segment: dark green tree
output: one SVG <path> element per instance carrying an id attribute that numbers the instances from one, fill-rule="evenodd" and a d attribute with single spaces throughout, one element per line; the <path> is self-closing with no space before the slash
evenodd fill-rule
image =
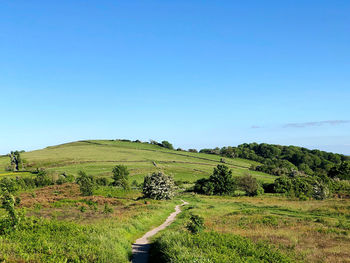
<path id="1" fill-rule="evenodd" d="M 89 196 L 93 195 L 94 185 L 94 181 L 92 176 L 88 176 L 84 171 L 79 171 L 78 176 L 76 180 L 76 183 L 80 186 L 80 190 L 83 196 Z"/>
<path id="2" fill-rule="evenodd" d="M 129 172 L 127 166 L 122 165 L 118 165 L 114 167 L 112 171 L 113 175 L 112 178 L 113 180 L 112 185 L 121 187 L 124 189 L 128 189 L 130 188 L 128 180 Z"/>
<path id="3" fill-rule="evenodd" d="M 197 192 L 209 195 L 226 195 L 233 194 L 236 188 L 236 184 L 235 181 L 232 176 L 232 171 L 225 165 L 218 165 L 215 169 L 214 167 L 213 174 L 207 179 L 201 179 L 196 182 L 194 189 Z"/>
<path id="4" fill-rule="evenodd" d="M 174 148 L 172 144 L 170 142 L 166 141 L 162 141 L 161 143 L 163 147 L 169 149 L 173 150 Z"/>

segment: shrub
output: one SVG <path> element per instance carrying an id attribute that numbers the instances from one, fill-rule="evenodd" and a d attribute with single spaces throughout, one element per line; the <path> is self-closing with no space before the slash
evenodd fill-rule
<path id="1" fill-rule="evenodd" d="M 202 217 L 198 215 L 191 214 L 190 220 L 186 227 L 191 233 L 195 234 L 201 232 L 204 228 L 204 221 L 203 217 Z"/>
<path id="2" fill-rule="evenodd" d="M 143 191 L 144 197 L 155 199 L 157 200 L 170 199 L 175 195 L 175 187 L 173 178 L 164 174 L 161 172 L 156 172 L 151 175 L 147 175 L 144 179 L 143 186 Z"/>
<path id="3" fill-rule="evenodd" d="M 195 149 L 188 149 L 188 152 L 197 153 L 199 152 Z"/>
<path id="4" fill-rule="evenodd" d="M 53 184 L 53 182 L 52 178 L 49 177 L 44 169 L 39 169 L 37 173 L 34 182 L 35 180 L 35 184 L 37 187 L 41 187 L 51 185 Z"/>
<path id="5" fill-rule="evenodd" d="M 282 176 L 276 179 L 275 178 L 274 187 L 274 191 L 277 193 L 289 193 L 292 187 L 292 180 L 286 176 Z"/>
<path id="6" fill-rule="evenodd" d="M 113 212 L 113 209 L 111 207 L 110 208 L 106 202 L 104 205 L 104 208 L 103 213 L 105 214 L 109 214 Z"/>
<path id="7" fill-rule="evenodd" d="M 330 192 L 329 188 L 326 184 L 322 182 L 316 181 L 313 187 L 313 195 L 312 195 L 314 199 L 318 200 L 322 200 L 326 199 L 330 196 Z"/>
<path id="8" fill-rule="evenodd" d="M 205 194 L 210 195 L 218 195 L 233 194 L 236 188 L 236 184 L 232 176 L 232 172 L 227 166 L 223 165 L 218 165 L 215 169 L 214 167 L 213 174 L 207 179 L 201 179 L 197 180 L 194 187 L 194 191 L 196 192 Z"/>
<path id="9" fill-rule="evenodd" d="M 125 189 L 129 189 L 130 187 L 128 182 L 128 178 L 129 172 L 127 166 L 122 165 L 118 165 L 114 167 L 112 171 L 113 174 L 112 179 L 114 180 L 111 185 L 123 187 L 121 188 Z"/>
<path id="10" fill-rule="evenodd" d="M 26 177 L 24 178 L 23 179 L 23 180 L 25 184 L 26 188 L 33 188 L 37 185 L 36 184 L 35 178 Z"/>
<path id="11" fill-rule="evenodd" d="M 58 179 L 57 179 L 55 183 L 59 185 L 61 185 L 65 183 L 72 182 L 74 181 L 74 176 L 72 175 L 66 175 L 66 173 L 64 173 L 60 175 Z"/>
<path id="12" fill-rule="evenodd" d="M 7 192 L 12 193 L 18 190 L 18 186 L 15 180 L 12 180 L 14 179 L 3 177 L 0 181 L 0 190 L 3 192 Z"/>
<path id="13" fill-rule="evenodd" d="M 103 177 L 98 178 L 96 180 L 96 184 L 102 186 L 107 186 L 108 184 L 108 179 Z"/>
<path id="14" fill-rule="evenodd" d="M 245 191 L 248 196 L 255 196 L 261 194 L 263 191 L 262 187 L 261 187 L 256 179 L 250 175 L 244 175 L 246 176 L 239 177 L 237 181 L 238 181 L 238 184 L 241 190 Z"/>
<path id="15" fill-rule="evenodd" d="M 1 227 L 3 228 L 7 228 L 9 227 L 14 228 L 18 225 L 20 221 L 20 217 L 18 213 L 16 212 L 15 207 L 16 201 L 13 195 L 10 193 L 6 191 L 4 192 L 3 193 L 1 199 L 2 208 L 3 208 L 7 211 L 8 215 L 8 217 L 1 222 Z M 6 229 L 1 229 L 1 233 L 2 232 Z"/>
<path id="16" fill-rule="evenodd" d="M 78 176 L 76 180 L 77 184 L 79 184 L 82 195 L 87 196 L 91 196 L 93 193 L 94 185 L 92 176 L 88 176 L 85 172 L 81 171 L 79 171 Z"/>

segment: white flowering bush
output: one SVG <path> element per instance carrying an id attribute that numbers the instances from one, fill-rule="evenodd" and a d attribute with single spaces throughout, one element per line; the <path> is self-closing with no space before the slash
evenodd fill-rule
<path id="1" fill-rule="evenodd" d="M 143 191 L 144 197 L 149 198 L 151 198 L 157 200 L 171 199 L 174 197 L 175 193 L 175 186 L 174 181 L 172 177 L 164 174 L 161 172 L 156 172 L 151 175 L 147 175 L 144 179 L 143 187 Z"/>

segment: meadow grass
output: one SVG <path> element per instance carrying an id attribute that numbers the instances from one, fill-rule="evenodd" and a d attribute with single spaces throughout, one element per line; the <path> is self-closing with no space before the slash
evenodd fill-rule
<path id="1" fill-rule="evenodd" d="M 177 255 L 183 250 L 188 257 L 198 258 L 198 262 L 220 262 L 220 252 L 225 259 L 225 250 L 211 254 L 211 250 L 206 248 L 204 239 L 202 244 L 200 238 L 190 235 L 184 226 L 188 222 L 190 213 L 203 216 L 206 232 L 215 234 L 208 234 L 215 244 L 216 234 L 223 234 L 223 237 L 216 236 L 219 243 L 228 235 L 244 237 L 256 244 L 270 244 L 285 260 L 311 262 L 350 262 L 350 250 L 346 249 L 350 247 L 350 200 L 332 199 L 321 201 L 314 200 L 306 201 L 291 200 L 281 196 L 242 197 L 235 197 L 192 195 L 182 197 L 191 203 L 171 227 L 160 234 L 156 240 L 157 249 L 155 253 L 168 258 L 168 262 L 186 262 L 181 260 L 177 261 Z M 185 239 L 175 238 L 180 231 L 187 233 Z M 187 251 L 187 246 L 196 246 L 197 249 Z M 257 257 L 248 262 L 262 262 Z M 237 258 L 238 262 L 247 262 L 242 259 Z"/>
<path id="2" fill-rule="evenodd" d="M 170 175 L 173 175 L 175 180 L 179 180 L 193 182 L 201 178 L 209 176 L 212 172 L 214 167 L 220 164 L 221 156 L 199 153 L 195 153 L 171 150 L 155 145 L 144 143 L 139 143 L 108 140 L 94 140 L 90 141 L 81 141 L 54 146 L 45 148 L 45 149 L 22 153 L 22 157 L 25 161 L 26 168 L 33 171 L 37 168 L 44 168 L 52 175 L 57 176 L 63 173 L 75 175 L 82 169 L 89 174 L 101 177 L 111 177 L 114 165 L 121 164 L 128 166 L 130 173 L 130 181 L 136 180 L 139 184 L 142 182 L 145 175 L 161 170 Z M 267 174 L 247 170 L 251 165 L 256 163 L 252 161 L 245 160 L 237 158 L 233 159 L 229 158 L 224 158 L 226 163 L 233 171 L 233 176 L 239 176 L 248 173 L 265 182 L 272 182 L 275 177 Z M 6 173 L 5 167 L 9 165 L 9 158 L 5 156 L 0 157 L 0 178 L 2 173 Z"/>
<path id="3" fill-rule="evenodd" d="M 134 191 L 108 190 L 106 186 L 98 190 L 99 195 L 88 197 L 82 197 L 78 194 L 75 195 L 77 189 L 72 183 L 55 187 L 46 187 L 35 190 L 33 194 L 22 193 L 21 197 L 28 216 L 23 224 L 17 229 L 0 236 L 0 261 L 11 262 L 129 262 L 131 254 L 131 243 L 150 229 L 162 223 L 173 210 L 176 203 L 181 203 L 177 199 L 170 201 L 158 201 L 145 199 L 137 200 L 138 192 Z M 70 187 L 72 193 L 68 196 L 66 186 Z M 28 202 L 28 199 L 33 199 L 33 202 Z M 55 195 L 58 199 L 51 199 Z"/>

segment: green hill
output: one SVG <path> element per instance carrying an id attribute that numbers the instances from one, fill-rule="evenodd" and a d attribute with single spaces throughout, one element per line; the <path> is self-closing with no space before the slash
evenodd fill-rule
<path id="1" fill-rule="evenodd" d="M 91 140 L 87 141 L 80 141 L 54 146 L 48 147 L 44 149 L 23 153 L 22 157 L 25 161 L 26 170 L 34 170 L 37 168 L 43 168 L 53 175 L 58 175 L 63 173 L 76 175 L 79 170 L 83 170 L 89 174 L 101 177 L 110 177 L 112 169 L 115 165 L 120 164 L 127 165 L 130 171 L 130 181 L 136 180 L 138 183 L 142 182 L 144 176 L 155 171 L 160 170 L 164 171 L 166 174 L 173 175 L 175 180 L 193 182 L 198 179 L 209 176 L 212 172 L 213 168 L 219 164 L 222 157 L 210 154 L 171 150 L 155 145 L 147 143 L 128 142 L 117 140 Z M 237 158 L 224 158 L 227 166 L 231 167 L 234 175 L 237 176 L 247 173 L 250 166 L 257 163 L 253 161 Z M 16 174 L 5 171 L 5 167 L 9 165 L 9 158 L 5 156 L 0 158 L 0 176 L 8 176 Z M 248 172 L 263 182 L 273 182 L 274 176 L 259 172 L 253 171 Z"/>

